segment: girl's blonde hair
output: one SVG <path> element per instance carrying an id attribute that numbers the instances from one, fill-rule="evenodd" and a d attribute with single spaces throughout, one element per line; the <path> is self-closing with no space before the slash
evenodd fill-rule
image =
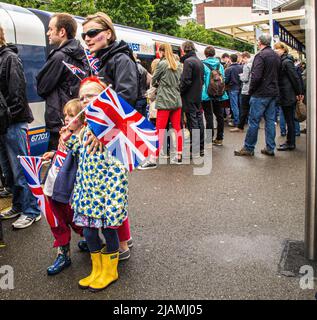
<path id="1" fill-rule="evenodd" d="M 66 103 L 63 109 L 64 114 L 72 114 L 74 117 L 82 111 L 82 109 L 79 99 L 72 99 Z M 84 124 L 85 120 L 85 116 L 83 112 L 78 118 L 81 123 Z"/>
<path id="2" fill-rule="evenodd" d="M 166 43 L 164 43 L 160 45 L 159 50 L 160 51 L 164 52 L 164 57 L 166 58 L 169 68 L 173 70 L 174 71 L 176 71 L 178 66 L 177 62 L 175 59 L 172 49 L 171 45 Z"/>
<path id="3" fill-rule="evenodd" d="M 109 42 L 112 43 L 116 40 L 116 33 L 111 18 L 106 14 L 102 12 L 97 12 L 97 13 L 90 15 L 87 16 L 82 24 L 83 26 L 88 23 L 88 22 L 93 21 L 97 23 L 103 27 L 105 29 L 110 29 L 112 34 Z"/>
<path id="4" fill-rule="evenodd" d="M 287 45 L 285 43 L 281 42 L 278 42 L 274 44 L 274 49 L 279 49 L 283 50 L 287 55 L 289 53 L 289 49 Z"/>
<path id="5" fill-rule="evenodd" d="M 0 46 L 2 46 L 6 45 L 5 35 L 4 34 L 4 30 L 0 24 Z"/>

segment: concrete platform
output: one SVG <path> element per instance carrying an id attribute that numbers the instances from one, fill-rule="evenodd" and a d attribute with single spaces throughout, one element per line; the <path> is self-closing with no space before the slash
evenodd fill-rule
<path id="1" fill-rule="evenodd" d="M 292 152 L 277 152 L 275 158 L 260 154 L 263 143 L 264 129 L 260 130 L 259 141 L 254 158 L 234 157 L 233 151 L 242 146 L 245 133 L 230 133 L 226 127 L 224 146 L 213 148 L 213 169 L 209 175 L 193 175 L 194 165 L 175 166 L 163 165 L 155 170 L 133 172 L 130 177 L 129 208 L 134 245 L 130 260 L 121 263 L 119 267 L 119 280 L 104 291 L 96 294 L 80 290 L 77 285 L 78 280 L 90 272 L 89 254 L 79 252 L 77 245 L 78 237 L 74 235 L 72 243 L 72 265 L 62 273 L 53 277 L 46 276 L 46 268 L 54 260 L 55 252 L 52 248 L 52 236 L 44 218 L 26 230 L 11 231 L 11 221 L 4 221 L 4 234 L 7 246 L 0 250 L 0 265 L 11 265 L 14 270 L 14 290 L 0 290 L 0 299 L 277 299 L 315 299 L 317 284 L 311 290 L 301 290 L 299 278 L 282 276 L 278 271 L 285 239 L 304 240 L 305 175 L 306 135 L 297 138 L 297 149 Z M 278 137 L 276 142 L 284 142 L 283 138 Z"/>

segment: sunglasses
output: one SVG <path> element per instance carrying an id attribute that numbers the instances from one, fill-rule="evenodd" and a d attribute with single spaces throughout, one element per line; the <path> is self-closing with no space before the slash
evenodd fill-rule
<path id="1" fill-rule="evenodd" d="M 88 37 L 92 38 L 94 37 L 103 31 L 109 30 L 107 29 L 91 29 L 86 32 L 84 33 L 81 33 L 82 39 L 85 40 L 86 36 L 90 36 Z"/>

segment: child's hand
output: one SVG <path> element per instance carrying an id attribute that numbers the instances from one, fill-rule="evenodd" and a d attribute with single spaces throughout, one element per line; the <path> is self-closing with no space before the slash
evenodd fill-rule
<path id="1" fill-rule="evenodd" d="M 46 161 L 47 161 L 53 158 L 54 156 L 54 152 L 46 152 L 42 157 L 43 160 Z"/>
<path id="2" fill-rule="evenodd" d="M 94 155 L 98 150 L 101 152 L 103 152 L 103 145 L 91 131 L 88 131 L 87 134 L 88 137 L 86 142 L 84 143 L 84 147 L 87 147 L 87 154 L 89 154 Z"/>

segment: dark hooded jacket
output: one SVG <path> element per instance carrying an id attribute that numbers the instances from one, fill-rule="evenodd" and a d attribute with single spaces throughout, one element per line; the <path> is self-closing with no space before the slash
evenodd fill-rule
<path id="1" fill-rule="evenodd" d="M 184 63 L 183 74 L 182 72 L 181 81 L 180 88 L 182 100 L 183 111 L 188 113 L 191 112 L 196 112 L 200 110 L 201 98 L 202 91 L 204 80 L 204 65 L 199 59 L 194 51 L 192 51 L 183 56 L 180 61 Z"/>
<path id="2" fill-rule="evenodd" d="M 294 59 L 291 55 L 284 54 L 281 58 L 281 67 L 279 75 L 279 82 L 280 96 L 279 100 L 281 106 L 294 106 L 297 100 L 296 96 L 303 94 L 303 91 L 300 79 L 295 67 L 294 63 Z"/>
<path id="3" fill-rule="evenodd" d="M 37 89 L 39 96 L 46 100 L 45 120 L 47 129 L 54 132 L 58 132 L 63 125 L 63 106 L 70 100 L 78 97 L 80 81 L 63 63 L 63 61 L 78 67 L 87 73 L 89 69 L 83 48 L 78 40 L 72 39 L 66 42 L 60 47 L 51 51 L 44 66 L 39 73 L 37 77 Z M 79 76 L 83 79 L 83 74 Z"/>
<path id="4" fill-rule="evenodd" d="M 101 63 L 99 74 L 98 74 L 102 81 L 108 84 L 111 84 L 114 91 L 127 101 L 130 105 L 134 107 L 138 98 L 141 97 L 139 82 L 140 78 L 137 66 L 132 53 L 127 43 L 123 41 L 118 42 L 116 41 L 106 48 L 100 50 L 96 53 L 96 57 L 100 59 Z"/>
<path id="5" fill-rule="evenodd" d="M 16 46 L 12 45 L 9 45 L 0 47 L 0 89 L 5 99 L 10 110 L 11 116 L 11 123 L 27 122 L 30 123 L 34 120 L 33 116 L 28 104 L 26 94 L 26 82 L 24 74 L 22 62 L 21 61 L 17 54 L 18 52 Z"/>

